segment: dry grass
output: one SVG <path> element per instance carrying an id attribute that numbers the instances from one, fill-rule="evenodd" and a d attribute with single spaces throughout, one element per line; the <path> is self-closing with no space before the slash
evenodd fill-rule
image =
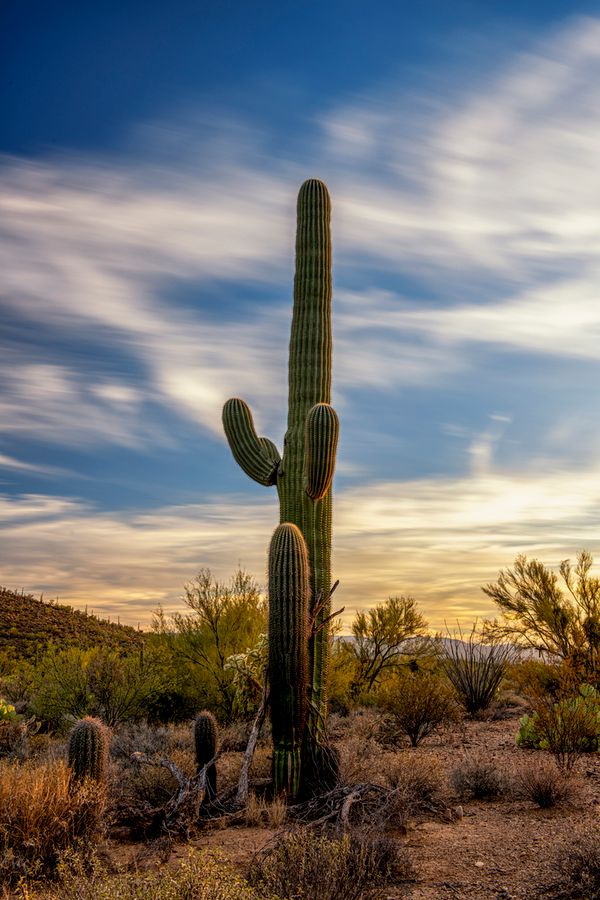
<path id="1" fill-rule="evenodd" d="M 411 751 L 406 751 L 401 753 L 387 754 L 380 763 L 390 787 L 395 790 L 399 790 L 406 798 L 408 803 L 414 809 L 425 806 L 439 803 L 447 792 L 447 782 L 444 768 L 439 758 L 432 755 L 420 755 Z"/>
<path id="2" fill-rule="evenodd" d="M 265 852 L 250 868 L 249 878 L 262 896 L 276 895 L 279 900 L 294 900 L 301 897 L 305 900 L 366 900 L 377 895 L 382 884 L 390 880 L 405 880 L 413 876 L 412 865 L 404 849 L 393 840 L 362 833 L 357 833 L 339 838 L 329 837 L 305 830 L 289 833 L 281 838 L 276 845 Z"/>
<path id="3" fill-rule="evenodd" d="M 362 782 L 371 782 L 382 783 L 383 779 L 380 764 L 382 749 L 377 740 L 381 725 L 381 717 L 372 710 L 360 710 L 343 719 L 337 719 L 330 732 L 340 756 L 340 775 L 342 783 L 347 784 Z"/>
<path id="4" fill-rule="evenodd" d="M 272 800 L 268 800 L 251 793 L 249 796 L 247 806 L 245 812 L 245 820 L 247 825 L 267 827 L 276 830 L 282 827 L 286 820 L 287 816 L 287 803 L 283 798 L 279 797 Z"/>
<path id="5" fill-rule="evenodd" d="M 578 792 L 575 780 L 559 768 L 549 759 L 538 754 L 513 770 L 512 777 L 512 793 L 518 798 L 532 801 L 541 808 L 548 808 L 567 803 L 575 798 Z"/>
<path id="6" fill-rule="evenodd" d="M 70 848 L 87 844 L 98 831 L 104 802 L 104 788 L 89 781 L 75 785 L 64 760 L 43 763 L 3 764 L 0 768 L 0 875 L 4 881 L 13 881 L 22 877 L 29 879 L 52 875 L 62 853 Z"/>
<path id="7" fill-rule="evenodd" d="M 550 883 L 535 893 L 536 900 L 543 897 L 552 900 L 600 900 L 600 839 L 595 822 L 586 829 L 579 829 L 555 856 L 552 862 L 554 877 Z M 535 900 L 532 892 L 530 900 Z"/>
<path id="8" fill-rule="evenodd" d="M 192 851 L 175 866 L 163 866 L 157 871 L 110 873 L 96 860 L 91 867 L 88 862 L 75 857 L 62 866 L 62 878 L 54 893 L 39 894 L 39 900 L 114 900 L 269 900 L 265 895 L 258 895 L 241 876 L 235 873 L 224 859 L 217 852 Z M 37 893 L 30 893 L 31 900 L 38 900 Z"/>
<path id="9" fill-rule="evenodd" d="M 461 799 L 490 800 L 502 796 L 507 790 L 508 784 L 505 776 L 499 771 L 495 762 L 482 755 L 477 754 L 467 757 L 457 766 L 453 770 L 450 775 L 450 783 Z"/>

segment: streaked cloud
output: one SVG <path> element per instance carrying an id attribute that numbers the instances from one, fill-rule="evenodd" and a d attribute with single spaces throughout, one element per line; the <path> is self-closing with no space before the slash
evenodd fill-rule
<path id="1" fill-rule="evenodd" d="M 0 160 L 0 258 L 3 310 L 9 325 L 0 362 L 0 435 L 9 440 L 45 441 L 68 448 L 165 446 L 175 441 L 167 418 L 176 416 L 223 440 L 219 415 L 225 397 L 241 394 L 253 404 L 260 432 L 280 435 L 285 411 L 295 192 L 305 174 L 319 173 L 329 183 L 335 203 L 335 402 L 353 423 L 344 433 L 339 472 L 346 480 L 336 500 L 335 560 L 347 615 L 392 593 L 414 593 L 432 624 L 493 612 L 478 588 L 522 551 L 553 564 L 584 546 L 595 549 L 600 495 L 600 471 L 589 461 L 600 447 L 595 381 L 600 332 L 598 241 L 600 117 L 600 19 L 574 19 L 525 53 L 507 56 L 483 77 L 442 90 L 435 84 L 410 93 L 391 85 L 321 110 L 308 173 L 296 158 L 273 159 L 262 151 L 261 135 L 231 120 L 219 122 L 214 143 L 198 140 L 199 128 L 172 121 L 140 130 L 123 156 Z M 275 501 L 213 495 L 207 477 L 204 502 L 149 510 L 101 511 L 85 499 L 35 494 L 0 500 L 5 581 L 132 621 L 145 621 L 157 602 L 176 608 L 183 584 L 204 564 L 225 578 L 238 561 L 262 578 L 267 541 L 276 519 Z M 460 384 L 469 413 L 454 418 L 441 402 L 438 409 L 439 456 L 421 478 L 373 480 L 381 444 L 392 453 L 422 421 L 421 398 L 448 391 Z M 524 372 L 517 385 L 532 410 L 544 405 L 545 417 L 535 452 L 525 422 L 510 467 L 501 455 L 514 421 L 515 383 L 499 387 L 488 365 L 492 354 L 502 370 Z M 379 402 L 393 412 L 378 435 L 363 436 L 359 403 L 371 414 Z M 24 461 L 10 445 L 0 455 L 4 472 L 49 474 L 50 468 Z M 460 472 L 449 464 L 446 442 L 459 440 L 464 450 Z M 354 459 L 353 444 L 371 439 L 373 460 Z M 407 396 L 415 398 L 412 424 L 402 414 Z M 223 303 L 224 292 L 253 306 Z M 553 363 L 574 366 L 555 375 Z M 412 456 L 424 455 L 415 441 Z"/>
<path id="2" fill-rule="evenodd" d="M 480 84 L 417 97 L 392 89 L 333 109 L 321 119 L 323 141 L 311 164 L 329 180 L 334 195 L 337 272 L 349 283 L 352 267 L 369 255 L 398 275 L 418 273 L 439 302 L 373 287 L 354 297 L 342 286 L 339 293 L 337 386 L 340 391 L 357 384 L 386 389 L 420 381 L 435 383 L 469 363 L 454 356 L 451 345 L 492 343 L 510 349 L 596 358 L 600 323 L 597 295 L 597 208 L 600 203 L 597 152 L 600 141 L 600 102 L 595 87 L 600 70 L 600 21 L 579 18 L 529 52 L 509 59 Z M 276 385 L 284 376 L 290 285 L 294 195 L 300 173 L 297 161 L 268 161 L 260 151 L 261 136 L 223 119 L 214 145 L 199 142 L 193 126 L 170 122 L 139 133 L 164 156 L 115 159 L 56 158 L 33 162 L 10 158 L 3 160 L 0 214 L 2 237 L 3 303 L 14 315 L 72 337 L 93 329 L 96 342 L 130 356 L 143 366 L 145 388 L 155 401 L 217 434 L 223 397 L 238 393 L 240 383 L 270 425 Z M 210 285 L 220 280 L 282 285 L 282 304 L 259 303 L 251 320 L 213 323 L 203 311 L 203 296 L 214 309 Z M 112 427 L 107 428 L 105 409 L 61 387 L 64 401 L 100 440 L 124 440 L 116 419 L 130 417 L 123 403 L 112 402 Z M 48 394 L 41 379 L 12 427 L 36 428 Z M 179 306 L 172 294 L 182 287 L 197 293 L 194 309 Z M 99 387 L 80 363 L 76 378 L 97 398 Z M 369 336 L 347 354 L 346 340 L 359 329 Z M 68 428 L 69 439 L 83 440 L 78 430 Z M 170 166 L 168 143 L 178 150 Z M 460 300 L 464 294 L 477 294 L 477 302 Z M 141 439 L 134 427 L 128 440 Z"/>
<path id="3" fill-rule="evenodd" d="M 597 551 L 600 522 L 600 467 L 574 473 L 566 471 L 542 472 L 537 467 L 518 473 L 490 471 L 460 478 L 432 478 L 409 482 L 374 483 L 337 492 L 335 504 L 334 575 L 342 581 L 336 600 L 347 608 L 343 618 L 347 626 L 356 611 L 396 593 L 414 594 L 434 628 L 459 617 L 463 622 L 495 612 L 479 587 L 495 579 L 499 569 L 511 564 L 517 553 L 534 554 L 553 567 L 583 547 Z M 31 496 L 0 500 L 1 535 L 7 558 L 11 560 L 9 586 L 38 591 L 134 623 L 147 623 L 153 609 L 161 602 L 168 610 L 181 609 L 182 585 L 193 577 L 200 566 L 209 566 L 218 577 L 227 578 L 238 562 L 264 582 L 268 539 L 277 521 L 277 505 L 273 492 L 262 500 L 231 496 L 212 497 L 201 503 L 162 508 L 143 513 L 102 512 L 76 499 Z"/>

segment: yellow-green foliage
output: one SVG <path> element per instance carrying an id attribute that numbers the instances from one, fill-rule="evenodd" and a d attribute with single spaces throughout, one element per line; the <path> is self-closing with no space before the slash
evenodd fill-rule
<path id="1" fill-rule="evenodd" d="M 389 682 L 379 691 L 378 698 L 379 705 L 386 714 L 386 722 L 383 736 L 389 744 L 401 744 L 405 736 L 409 738 L 412 746 L 416 747 L 423 739 L 436 730 L 458 718 L 457 708 L 448 684 L 442 677 L 423 672 L 412 674 L 404 674 Z"/>
<path id="2" fill-rule="evenodd" d="M 61 868 L 61 880 L 54 893 L 30 894 L 36 900 L 62 900 L 66 897 L 82 900 L 269 900 L 268 895 L 257 894 L 244 879 L 235 873 L 219 853 L 202 851 L 190 851 L 186 858 L 175 866 L 162 866 L 160 870 L 140 873 L 107 874 L 100 864 L 94 864 L 91 873 L 88 865 L 77 859 L 66 861 Z"/>

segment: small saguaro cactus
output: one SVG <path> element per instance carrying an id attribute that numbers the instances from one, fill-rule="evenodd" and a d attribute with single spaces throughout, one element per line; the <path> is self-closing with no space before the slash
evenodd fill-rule
<path id="1" fill-rule="evenodd" d="M 194 739 L 197 773 L 216 755 L 218 727 L 215 717 L 211 712 L 203 709 L 197 716 L 194 722 Z M 216 764 L 214 763 L 207 768 L 206 777 L 205 801 L 210 802 L 215 799 L 217 790 L 217 775 Z"/>
<path id="2" fill-rule="evenodd" d="M 85 717 L 74 724 L 69 734 L 68 745 L 68 764 L 73 776 L 76 781 L 82 781 L 87 778 L 100 782 L 105 781 L 108 761 L 109 741 L 109 732 L 105 725 L 98 719 L 90 717 Z"/>
<path id="3" fill-rule="evenodd" d="M 339 428 L 337 415 L 330 405 L 332 340 L 331 335 L 331 283 L 330 198 L 325 184 L 313 178 L 300 187 L 297 206 L 296 266 L 293 310 L 289 356 L 289 387 L 288 420 L 282 457 L 271 439 L 257 436 L 249 407 L 239 398 L 228 400 L 223 409 L 223 424 L 234 458 L 248 475 L 263 486 L 276 485 L 280 503 L 280 527 L 273 536 L 269 564 L 270 628 L 269 635 L 272 696 L 271 714 L 274 725 L 274 788 L 294 796 L 301 782 L 297 745 L 302 738 L 302 770 L 318 771 L 326 738 L 327 691 L 331 576 L 331 490 Z M 304 625 L 304 582 L 299 561 L 304 551 L 308 561 L 308 624 Z M 291 684 L 277 685 L 277 678 L 300 678 L 292 690 Z M 302 682 L 305 658 L 308 671 L 306 685 Z M 295 656 L 293 661 L 285 662 L 286 654 Z M 301 692 L 307 697 L 300 702 Z"/>

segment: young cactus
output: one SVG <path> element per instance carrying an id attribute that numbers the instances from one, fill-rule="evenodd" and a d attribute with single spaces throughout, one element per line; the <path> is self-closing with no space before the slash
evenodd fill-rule
<path id="1" fill-rule="evenodd" d="M 331 333 L 331 283 L 330 198 L 325 184 L 313 178 L 302 185 L 298 197 L 294 301 L 289 356 L 289 386 L 288 419 L 283 458 L 271 440 L 257 435 L 249 407 L 238 397 L 226 402 L 223 412 L 223 424 L 234 458 L 248 475 L 263 486 L 276 485 L 280 503 L 280 524 L 294 526 L 303 538 L 308 560 L 308 605 L 311 624 L 300 652 L 299 632 L 285 630 L 286 616 L 270 615 L 271 661 L 284 649 L 298 656 L 293 665 L 301 672 L 307 659 L 308 674 L 305 710 L 306 728 L 296 716 L 301 708 L 296 699 L 304 684 L 297 683 L 293 700 L 277 691 L 271 699 L 272 720 L 281 726 L 281 743 L 275 754 L 275 790 L 286 790 L 293 797 L 299 783 L 297 768 L 297 739 L 303 728 L 302 757 L 310 770 L 318 767 L 326 741 L 325 730 L 329 652 L 329 627 L 331 576 L 331 529 L 332 501 L 331 490 L 339 428 L 337 415 L 330 405 L 332 340 Z M 305 600 L 294 592 L 300 589 L 283 555 L 280 574 L 276 575 L 277 564 L 269 562 L 269 580 L 278 579 L 277 590 L 269 589 L 270 597 L 285 596 L 293 606 L 296 618 Z M 284 776 L 279 764 L 285 755 L 291 768 Z M 271 686 L 277 676 L 271 670 Z M 283 718 L 290 717 L 284 728 Z"/>
<path id="2" fill-rule="evenodd" d="M 197 715 L 194 724 L 194 740 L 197 773 L 215 756 L 217 749 L 217 739 L 218 727 L 215 717 L 211 712 L 204 710 Z M 204 802 L 210 802 L 216 798 L 217 788 L 217 773 L 216 766 L 214 762 L 207 770 Z"/>
<path id="3" fill-rule="evenodd" d="M 90 717 L 85 717 L 74 724 L 70 732 L 68 742 L 68 764 L 75 781 L 82 781 L 88 778 L 100 783 L 105 781 L 108 761 L 109 741 L 109 731 L 100 720 Z"/>

